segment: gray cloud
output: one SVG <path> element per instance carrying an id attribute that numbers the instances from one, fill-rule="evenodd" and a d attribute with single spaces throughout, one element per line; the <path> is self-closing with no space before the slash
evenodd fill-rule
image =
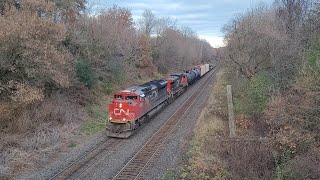
<path id="1" fill-rule="evenodd" d="M 118 4 L 119 6 L 129 8 L 132 12 L 134 20 L 136 20 L 141 17 L 142 14 L 145 9 L 149 9 L 153 11 L 157 16 L 164 17 L 170 17 L 174 19 L 177 19 L 178 25 L 182 25 L 187 26 L 191 28 L 197 32 L 201 36 L 213 40 L 221 39 L 223 35 L 221 31 L 222 27 L 229 22 L 230 19 L 236 14 L 245 12 L 249 8 L 254 5 L 262 2 L 270 4 L 273 1 L 269 0 L 177 0 L 179 1 L 163 0 L 152 1 L 144 0 L 110 0 L 106 1 L 102 0 L 88 0 L 90 4 L 95 4 L 96 9 L 106 8 L 110 7 L 114 4 Z"/>

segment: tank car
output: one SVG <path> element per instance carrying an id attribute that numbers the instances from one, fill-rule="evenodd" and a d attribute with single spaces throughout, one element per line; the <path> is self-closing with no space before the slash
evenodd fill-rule
<path id="1" fill-rule="evenodd" d="M 186 75 L 188 82 L 189 85 L 193 84 L 200 76 L 200 75 L 197 70 L 189 70 L 191 71 L 187 71 L 186 74 Z"/>

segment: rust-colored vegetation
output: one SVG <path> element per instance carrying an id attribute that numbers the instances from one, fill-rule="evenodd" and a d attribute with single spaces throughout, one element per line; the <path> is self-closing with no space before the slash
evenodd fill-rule
<path id="1" fill-rule="evenodd" d="M 196 64 L 213 61 L 214 52 L 212 48 L 207 42 L 200 40 L 192 31 L 184 31 L 175 26 L 175 22 L 169 18 L 156 17 L 152 12 L 146 11 L 141 18 L 137 29 L 130 10 L 115 6 L 95 14 L 88 13 L 86 0 L 25 0 L 21 1 L 9 0 L 0 0 L 0 7 L 0 171 L 0 177 L 15 177 L 40 167 L 59 157 L 59 153 L 64 152 L 84 141 L 88 136 L 103 131 L 107 113 L 106 109 L 111 93 L 121 88 L 163 76 L 168 73 L 189 68 Z M 146 27 L 151 21 L 152 27 Z"/>
<path id="2" fill-rule="evenodd" d="M 320 5 L 317 1 L 301 0 L 276 0 L 272 7 L 261 4 L 241 15 L 235 17 L 225 28 L 225 37 L 228 45 L 223 49 L 224 57 L 220 72 L 217 77 L 217 83 L 213 89 L 207 108 L 202 113 L 188 155 L 188 161 L 182 171 L 181 176 L 185 179 L 320 179 L 320 140 L 319 136 L 320 128 L 320 101 L 319 97 L 320 91 L 320 33 L 319 29 L 320 21 Z M 237 128 L 237 138 L 229 138 L 227 132 L 228 127 L 226 115 L 226 96 L 225 87 L 226 83 L 232 85 Z M 221 113 L 221 104 L 225 105 Z"/>

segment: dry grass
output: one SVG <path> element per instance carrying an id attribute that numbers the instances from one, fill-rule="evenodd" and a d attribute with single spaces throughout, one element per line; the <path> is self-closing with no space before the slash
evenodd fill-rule
<path id="1" fill-rule="evenodd" d="M 221 170 L 219 166 L 222 162 L 216 154 L 212 154 L 209 150 L 215 147 L 210 147 L 211 142 L 209 142 L 212 137 L 219 136 L 224 136 L 228 133 L 226 127 L 226 121 L 224 120 L 226 116 L 227 108 L 225 101 L 222 94 L 225 94 L 225 86 L 223 78 L 224 71 L 220 70 L 216 76 L 216 82 L 213 87 L 212 87 L 207 106 L 203 109 L 199 118 L 196 126 L 195 135 L 191 143 L 191 147 L 187 154 L 189 158 L 187 164 L 184 168 L 181 175 L 181 179 L 204 179 L 213 178 Z"/>
<path id="2" fill-rule="evenodd" d="M 274 140 L 274 150 L 277 151 L 278 169 L 278 176 L 279 176 L 285 179 L 320 179 L 320 159 L 318 158 L 320 155 L 320 138 L 319 134 L 320 128 L 319 124 L 320 120 L 320 113 L 319 109 L 320 105 L 319 90 L 319 80 L 318 76 L 311 75 L 307 75 L 302 78 L 298 78 L 297 82 L 286 92 L 273 97 L 264 113 L 271 130 L 270 135 Z"/>
<path id="3" fill-rule="evenodd" d="M 29 106 L 11 106 L 13 105 L 2 106 L 1 111 L 5 113 L 0 117 L 4 119 L 1 123 L 1 130 L 0 134 L 1 139 L 0 148 L 0 176 L 15 178 L 27 171 L 31 171 L 42 167 L 49 162 L 58 157 L 58 153 L 64 152 L 70 145 L 70 141 L 76 140 L 79 135 L 79 130 L 82 123 L 88 118 L 87 113 L 82 103 L 83 103 L 84 99 L 78 96 L 80 94 L 85 94 L 84 92 L 80 93 L 76 93 L 71 90 L 62 94 L 58 93 L 40 103 Z"/>
<path id="4" fill-rule="evenodd" d="M 271 143 L 266 139 L 252 138 L 243 138 L 235 139 L 225 138 L 223 139 L 218 139 L 215 141 L 215 148 L 210 152 L 217 153 L 221 159 L 222 158 L 225 164 L 225 167 L 230 174 L 228 177 L 232 179 L 272 179 L 274 173 L 275 167 L 274 168 L 275 162 L 273 156 Z"/>
<path id="5" fill-rule="evenodd" d="M 194 137 L 191 143 L 191 146 L 187 154 L 189 158 L 187 163 L 184 167 L 181 174 L 181 179 L 270 179 L 273 175 L 275 162 L 273 156 L 271 143 L 265 139 L 247 138 L 246 137 L 233 139 L 234 138 L 228 138 L 229 133 L 228 128 L 226 94 L 226 70 L 222 69 L 217 73 L 216 82 L 212 88 L 207 107 L 203 109 L 199 118 Z M 246 129 L 254 127 L 246 120 L 237 122 L 237 124 L 243 126 L 237 133 L 247 134 L 249 131 Z M 247 131 L 245 133 L 241 131 Z M 251 135 L 255 135 L 253 132 Z"/>
<path id="6" fill-rule="evenodd" d="M 311 148 L 307 153 L 303 154 L 292 159 L 287 162 L 286 166 L 283 171 L 284 171 L 285 178 L 290 179 L 320 179 L 320 169 L 319 171 L 320 165 L 320 149 L 318 148 Z"/>
<path id="7" fill-rule="evenodd" d="M 56 94 L 58 95 L 53 95 L 50 99 L 46 99 L 46 100 L 40 103 L 26 106 L 11 106 L 15 108 L 11 112 L 12 116 L 6 117 L 11 119 L 6 124 L 2 124 L 2 130 L 7 133 L 12 133 L 19 134 L 29 132 L 33 132 L 37 129 L 40 124 L 45 123 L 51 123 L 52 125 L 59 124 L 63 124 L 67 122 L 82 120 L 86 113 L 82 110 L 80 105 L 74 104 L 77 102 L 73 102 L 65 95 Z"/>

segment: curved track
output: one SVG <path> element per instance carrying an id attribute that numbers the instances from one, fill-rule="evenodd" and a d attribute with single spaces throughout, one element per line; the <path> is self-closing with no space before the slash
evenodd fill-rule
<path id="1" fill-rule="evenodd" d="M 188 111 L 204 88 L 208 85 L 214 74 L 213 69 L 205 76 L 205 80 L 192 94 L 183 104 L 181 104 L 177 110 L 161 127 L 144 145 L 130 160 L 113 179 L 134 179 L 141 178 L 148 165 L 154 161 L 161 150 L 162 145 L 172 132 L 180 121 Z M 110 151 L 116 148 L 124 139 L 107 138 L 107 139 L 85 153 L 67 166 L 57 173 L 50 178 L 50 180 L 57 179 L 77 179 L 83 174 L 91 167 L 97 163 L 103 157 Z"/>
<path id="2" fill-rule="evenodd" d="M 147 166 L 155 160 L 157 155 L 160 151 L 162 146 L 171 133 L 184 116 L 192 106 L 195 101 L 202 91 L 209 83 L 213 77 L 215 71 L 211 70 L 214 71 L 208 73 L 206 79 L 193 93 L 178 109 L 166 122 L 144 145 L 127 163 L 113 179 L 121 179 L 125 180 L 130 179 L 137 179 L 141 178 Z"/>

